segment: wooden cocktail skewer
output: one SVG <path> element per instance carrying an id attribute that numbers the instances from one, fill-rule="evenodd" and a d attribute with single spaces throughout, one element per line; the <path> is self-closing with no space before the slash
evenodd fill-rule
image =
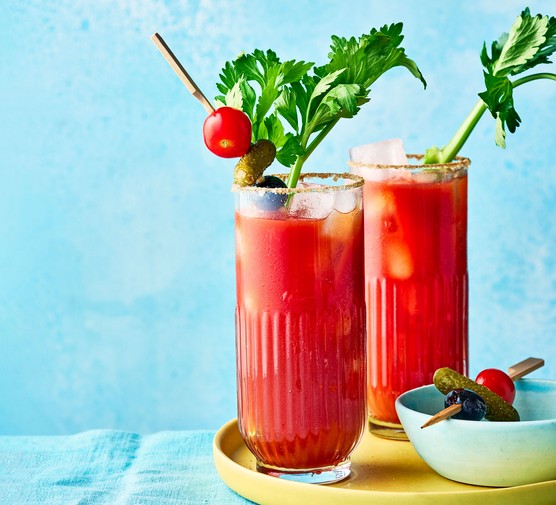
<path id="1" fill-rule="evenodd" d="M 544 366 L 544 360 L 537 358 L 530 357 L 508 368 L 508 375 L 514 382 L 526 375 L 543 366 Z M 425 423 L 420 427 L 423 428 L 436 424 L 457 414 L 462 410 L 462 404 L 453 404 L 434 415 Z"/>
<path id="2" fill-rule="evenodd" d="M 425 423 L 420 428 L 425 428 L 432 425 L 436 424 L 457 414 L 462 410 L 462 404 L 453 404 L 439 412 L 433 416 Z"/>
<path id="3" fill-rule="evenodd" d="M 212 114 L 215 109 L 193 80 L 163 39 L 157 32 L 151 36 L 154 43 L 165 58 L 174 70 L 180 79 L 186 86 L 190 92 L 204 107 L 208 114 Z"/>
<path id="4" fill-rule="evenodd" d="M 545 363 L 543 359 L 530 357 L 508 368 L 508 375 L 514 382 L 526 375 L 543 366 Z"/>

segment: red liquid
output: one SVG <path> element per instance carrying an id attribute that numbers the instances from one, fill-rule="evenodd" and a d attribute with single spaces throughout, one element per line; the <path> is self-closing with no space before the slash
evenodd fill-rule
<path id="1" fill-rule="evenodd" d="M 468 336 L 467 212 L 467 174 L 454 179 L 437 182 L 418 182 L 414 180 L 365 182 L 364 192 L 365 214 L 365 256 L 368 350 L 368 401 L 371 418 L 392 423 L 399 423 L 394 404 L 396 397 L 410 389 L 431 383 L 435 369 L 448 366 L 463 374 L 467 374 Z"/>
<path id="2" fill-rule="evenodd" d="M 365 386 L 365 317 L 363 271 L 363 231 L 361 209 L 343 215 L 334 210 L 326 219 L 296 219 L 275 214 L 275 219 L 248 216 L 236 211 L 237 301 L 236 320 L 239 428 L 247 445 L 262 464 L 289 469 L 313 469 L 336 465 L 345 461 L 359 440 L 364 428 L 366 415 Z"/>

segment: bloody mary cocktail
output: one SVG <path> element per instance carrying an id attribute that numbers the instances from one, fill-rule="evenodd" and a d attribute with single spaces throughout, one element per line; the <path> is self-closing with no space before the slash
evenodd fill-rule
<path id="1" fill-rule="evenodd" d="M 396 397 L 410 389 L 431 383 L 435 369 L 448 366 L 466 375 L 468 363 L 468 283 L 467 260 L 467 159 L 440 166 L 436 165 L 379 168 L 368 165 L 354 166 L 353 171 L 364 177 L 365 233 L 365 266 L 367 313 L 368 362 L 368 400 L 371 430 L 377 434 L 394 438 L 404 437 L 394 406 Z"/>
<path id="2" fill-rule="evenodd" d="M 237 191 L 235 220 L 237 291 L 236 328 L 239 427 L 246 444 L 256 457 L 259 471 L 310 482 L 328 482 L 346 477 L 349 473 L 349 456 L 359 440 L 365 426 L 366 412 L 365 390 L 366 374 L 363 245 L 362 180 L 345 175 L 344 185 L 320 188 L 302 183 L 297 189 L 264 191 L 244 188 Z M 288 203 L 278 205 L 276 209 L 264 202 L 266 192 L 273 198 L 294 195 Z M 305 181 L 322 182 L 319 178 L 301 176 Z"/>

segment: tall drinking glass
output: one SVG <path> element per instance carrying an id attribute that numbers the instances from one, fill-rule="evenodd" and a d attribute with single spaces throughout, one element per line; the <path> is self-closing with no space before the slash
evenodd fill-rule
<path id="1" fill-rule="evenodd" d="M 364 177 L 365 276 L 367 311 L 368 365 L 368 399 L 370 428 L 373 433 L 389 438 L 406 438 L 395 410 L 395 398 L 407 390 L 431 383 L 435 369 L 447 366 L 467 375 L 468 363 L 468 280 L 467 257 L 467 179 L 468 159 L 458 158 L 455 162 L 439 165 L 410 165 L 403 166 L 351 164 L 353 172 Z M 421 158 L 413 154 L 412 160 Z"/>
<path id="2" fill-rule="evenodd" d="M 235 218 L 237 295 L 236 326 L 238 408 L 239 429 L 247 446 L 256 457 L 258 470 L 274 476 L 312 483 L 332 482 L 348 477 L 350 470 L 350 455 L 364 431 L 366 418 L 366 364 L 363 247 L 362 178 L 348 174 L 305 174 L 296 189 L 236 188 L 236 205 Z"/>

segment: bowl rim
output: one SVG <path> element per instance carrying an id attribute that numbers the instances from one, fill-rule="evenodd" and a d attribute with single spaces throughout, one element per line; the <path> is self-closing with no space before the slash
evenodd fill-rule
<path id="1" fill-rule="evenodd" d="M 548 419 L 517 421 L 513 422 L 501 421 L 487 421 L 471 422 L 466 420 L 450 419 L 450 422 L 456 423 L 456 426 L 464 426 L 468 429 L 473 430 L 473 429 L 490 430 L 498 429 L 502 426 L 515 426 L 516 430 L 537 425 L 556 425 L 556 417 Z M 408 397 L 417 394 L 421 390 L 427 390 L 434 388 L 441 395 L 443 394 L 435 388 L 434 384 L 427 384 L 407 391 L 398 396 L 395 402 L 396 409 L 400 408 L 413 413 L 418 416 L 426 420 L 432 415 L 409 407 L 402 402 Z M 556 380 L 544 379 L 524 378 L 519 381 L 542 384 L 546 383 L 556 391 Z"/>

